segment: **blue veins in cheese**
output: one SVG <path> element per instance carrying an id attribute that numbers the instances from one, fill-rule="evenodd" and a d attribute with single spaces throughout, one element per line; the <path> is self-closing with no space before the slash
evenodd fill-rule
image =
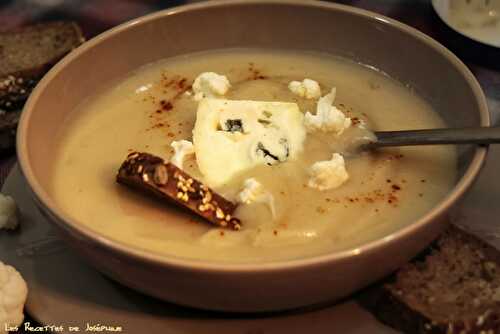
<path id="1" fill-rule="evenodd" d="M 304 124 L 304 117 L 296 103 L 254 101 L 248 100 L 236 100 L 214 99 L 201 99 L 198 106 L 196 120 L 193 132 L 193 140 L 198 167 L 208 185 L 212 187 L 217 187 L 226 184 L 237 175 L 259 165 L 273 165 L 295 159 L 303 149 L 303 145 L 306 135 Z"/>

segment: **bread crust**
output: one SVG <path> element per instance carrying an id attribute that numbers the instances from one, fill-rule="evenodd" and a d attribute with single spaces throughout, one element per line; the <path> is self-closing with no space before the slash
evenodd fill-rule
<path id="1" fill-rule="evenodd" d="M 25 102 L 36 85 L 49 69 L 73 49 L 83 43 L 85 39 L 79 26 L 74 22 L 60 22 L 43 23 L 19 28 L 5 32 L 0 32 L 0 154 L 6 154 L 14 151 L 16 139 L 16 130 L 21 111 Z M 52 47 L 53 51 L 47 54 L 47 50 L 41 51 L 44 47 L 38 42 L 40 38 L 48 39 L 43 43 L 53 43 Z M 34 61 L 25 64 L 17 59 L 23 56 Z"/>
<path id="2" fill-rule="evenodd" d="M 489 334 L 500 333 L 500 302 L 493 298 L 487 301 L 482 300 L 483 305 L 473 306 L 473 300 L 469 300 L 470 304 L 465 303 L 459 317 L 451 311 L 447 315 L 446 308 L 446 303 L 439 305 L 441 296 L 425 296 L 437 303 L 437 308 L 441 307 L 439 314 L 435 314 L 431 309 L 425 309 L 425 303 L 420 300 L 416 301 L 415 296 L 424 296 L 416 291 L 418 287 L 410 291 L 411 296 L 407 294 L 405 283 L 412 279 L 420 280 L 415 273 L 427 271 L 431 265 L 447 271 L 449 265 L 454 275 L 458 274 L 452 263 L 455 259 L 450 259 L 446 263 L 446 257 L 454 252 L 452 248 L 461 245 L 469 250 L 473 254 L 477 254 L 478 260 L 476 264 L 469 266 L 478 270 L 482 270 L 482 264 L 493 263 L 500 267 L 500 252 L 476 237 L 454 226 L 450 226 L 444 234 L 430 246 L 431 250 L 426 250 L 427 254 L 414 260 L 387 279 L 367 289 L 359 294 L 358 302 L 374 314 L 377 319 L 386 324 L 405 333 L 412 334 Z M 465 269 L 457 280 L 466 282 L 473 276 L 481 276 L 482 274 L 469 272 Z M 450 289 L 461 289 L 454 284 L 450 284 Z M 446 287 L 447 282 L 437 282 L 442 286 Z M 500 275 L 500 272 L 494 271 L 491 275 Z M 447 292 L 443 290 L 443 295 Z"/>
<path id="3" fill-rule="evenodd" d="M 35 57 L 42 47 L 37 42 L 36 37 L 40 38 L 45 37 L 50 33 L 50 42 L 54 44 L 54 52 L 50 56 L 45 55 L 40 59 L 38 64 L 31 64 L 24 68 L 18 68 L 8 69 L 9 65 L 2 66 L 0 73 L 0 109 L 7 111 L 20 109 L 33 89 L 46 72 L 69 52 L 84 42 L 84 38 L 80 28 L 75 22 L 52 22 L 39 24 L 22 28 L 12 31 L 0 33 L 0 61 L 6 64 L 11 63 L 11 58 L 17 56 L 8 53 L 13 47 L 9 43 L 22 42 L 29 35 L 30 41 L 24 41 L 26 45 L 22 46 Z"/>
<path id="4" fill-rule="evenodd" d="M 134 188 L 154 196 L 163 201 L 188 210 L 203 218 L 209 223 L 218 227 L 226 227 L 235 230 L 239 230 L 242 226 L 240 220 L 232 216 L 237 205 L 229 201 L 186 173 L 176 166 L 171 163 L 167 163 L 161 158 L 148 153 L 138 152 L 132 152 L 127 157 L 120 167 L 116 179 L 118 183 Z"/>

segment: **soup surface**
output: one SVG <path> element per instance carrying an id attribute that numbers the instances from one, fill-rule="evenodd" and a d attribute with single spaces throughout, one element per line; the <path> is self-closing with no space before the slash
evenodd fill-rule
<path id="1" fill-rule="evenodd" d="M 65 212 L 90 228 L 112 239 L 152 252 L 203 260 L 242 262 L 269 261 L 300 258 L 354 248 L 364 243 L 389 234 L 419 218 L 442 198 L 454 184 L 456 165 L 455 149 L 451 147 L 427 147 L 390 149 L 360 154 L 345 153 L 346 145 L 363 135 L 365 127 L 375 130 L 395 130 L 443 127 L 443 122 L 428 104 L 395 81 L 372 68 L 323 54 L 250 49 L 234 49 L 205 52 L 167 59 L 141 68 L 130 74 L 105 91 L 90 98 L 70 114 L 60 134 L 60 146 L 56 154 L 52 192 L 56 200 Z M 274 200 L 274 217 L 267 203 L 257 202 L 239 205 L 235 214 L 244 224 L 240 231 L 215 228 L 190 213 L 135 192 L 116 183 L 115 174 L 130 151 L 146 151 L 169 160 L 173 153 L 171 141 L 183 139 L 192 140 L 198 103 L 190 92 L 193 81 L 201 72 L 212 71 L 227 76 L 232 86 L 223 98 L 232 100 L 297 102 L 301 112 L 315 113 L 317 100 L 301 98 L 289 91 L 289 81 L 310 78 L 319 82 L 323 96 L 336 86 L 337 92 L 334 105 L 352 119 L 352 126 L 339 135 L 318 131 L 307 134 L 301 151 L 295 159 L 270 166 L 261 165 L 240 174 L 214 189 L 234 201 L 245 179 L 252 178 L 259 181 Z M 310 166 L 319 161 L 329 160 L 334 152 L 343 153 L 349 179 L 339 187 L 322 191 L 308 186 Z M 190 155 L 184 163 L 184 169 L 194 177 L 205 180 L 197 167 L 196 156 Z M 213 159 L 224 159 L 224 150 L 213 146 Z"/>

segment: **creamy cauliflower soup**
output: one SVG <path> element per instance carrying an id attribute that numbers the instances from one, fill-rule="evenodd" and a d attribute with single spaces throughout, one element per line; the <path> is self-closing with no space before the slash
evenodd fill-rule
<path id="1" fill-rule="evenodd" d="M 61 132 L 52 181 L 52 194 L 62 209 L 81 223 L 109 238 L 147 251 L 193 259 L 236 262 L 258 262 L 301 258 L 352 248 L 389 234 L 419 218 L 444 197 L 454 184 L 456 165 L 455 148 L 447 146 L 395 148 L 353 154 L 348 147 L 371 138 L 371 130 L 396 130 L 443 127 L 444 123 L 426 102 L 391 78 L 369 67 L 324 54 L 259 49 L 234 49 L 205 52 L 167 59 L 140 68 L 97 95 L 90 98 L 70 114 Z M 241 229 L 237 231 L 211 225 L 192 213 L 162 201 L 156 200 L 116 183 L 115 175 L 127 155 L 133 151 L 148 152 L 173 163 L 238 206 L 233 215 L 241 220 Z"/>

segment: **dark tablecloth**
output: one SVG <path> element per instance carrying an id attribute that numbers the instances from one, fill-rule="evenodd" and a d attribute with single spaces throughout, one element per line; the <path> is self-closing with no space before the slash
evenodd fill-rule
<path id="1" fill-rule="evenodd" d="M 486 94 L 493 120 L 496 124 L 500 110 L 500 50 L 477 43 L 466 38 L 448 28 L 433 11 L 430 0 L 342 0 L 337 2 L 371 10 L 401 21 L 414 27 L 433 37 L 450 49 L 465 62 L 477 78 Z M 32 23 L 64 19 L 77 21 L 81 26 L 86 37 L 89 38 L 109 28 L 133 18 L 158 10 L 195 1 L 167 0 L 162 1 L 156 0 L 1 0 L 0 5 L 0 29 L 5 30 Z M 0 157 L 0 184 L 2 184 L 16 160 L 14 154 L 8 156 Z M 27 320 L 33 322 L 28 315 Z"/>

